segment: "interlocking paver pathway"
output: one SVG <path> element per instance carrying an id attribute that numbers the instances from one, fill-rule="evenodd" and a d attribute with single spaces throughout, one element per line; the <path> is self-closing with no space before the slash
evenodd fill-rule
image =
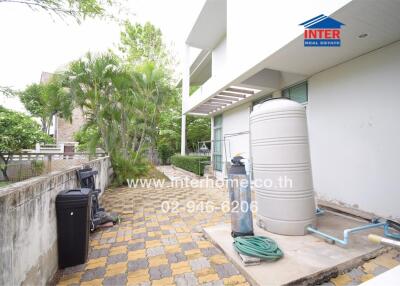
<path id="1" fill-rule="evenodd" d="M 216 188 L 171 188 L 166 186 L 161 188 L 118 188 L 106 191 L 103 197 L 102 203 L 106 210 L 118 213 L 122 216 L 122 222 L 114 227 L 97 231 L 91 235 L 89 257 L 87 263 L 65 269 L 58 285 L 140 285 L 144 286 L 157 285 L 173 285 L 182 286 L 201 285 L 208 286 L 231 285 L 249 285 L 244 276 L 240 275 L 236 267 L 230 263 L 224 254 L 204 237 L 202 233 L 202 228 L 224 222 L 229 222 L 229 215 L 219 209 L 209 212 L 205 209 L 205 202 L 212 201 L 214 207 L 220 206 L 227 198 L 226 192 Z M 367 262 L 363 265 L 339 276 L 322 285 L 337 286 L 348 285 L 357 285 L 400 264 L 400 251 L 393 250 Z M 162 171 L 173 180 L 183 180 L 188 175 L 170 167 L 161 167 Z M 164 212 L 161 205 L 165 201 L 169 202 L 168 206 L 175 211 Z M 201 208 L 193 209 L 193 205 Z"/>
<path id="2" fill-rule="evenodd" d="M 335 278 L 331 279 L 330 282 L 323 284 L 325 286 L 347 286 L 358 285 L 368 280 L 373 278 L 378 275 L 400 264 L 400 251 L 394 249 L 390 251 L 370 260 L 362 265 L 346 273 L 340 275 Z"/>
<path id="3" fill-rule="evenodd" d="M 229 215 L 219 209 L 209 212 L 205 208 L 207 202 L 211 201 L 214 207 L 219 207 L 227 198 L 227 193 L 221 189 L 213 188 L 171 188 L 166 186 L 161 188 L 118 188 L 106 191 L 102 200 L 102 205 L 109 211 L 119 213 L 122 218 L 121 223 L 110 228 L 97 231 L 91 235 L 88 263 L 65 269 L 60 280 L 59 285 L 155 285 L 250 285 L 238 271 L 235 266 L 228 261 L 224 254 L 203 236 L 202 227 L 210 226 L 220 223 L 229 221 Z M 168 176 L 174 180 L 183 180 L 187 175 L 168 167 L 162 170 Z M 163 208 L 171 208 L 168 212 L 163 211 L 162 206 L 163 201 L 169 201 Z"/>

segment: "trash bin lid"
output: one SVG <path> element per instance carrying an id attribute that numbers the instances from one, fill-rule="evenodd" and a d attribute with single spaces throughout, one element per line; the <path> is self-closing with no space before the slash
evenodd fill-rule
<path id="1" fill-rule="evenodd" d="M 92 190 L 88 188 L 82 188 L 80 189 L 75 189 L 65 190 L 59 193 L 56 198 L 56 203 L 62 202 L 75 201 L 86 200 L 86 202 L 91 194 Z"/>
<path id="2" fill-rule="evenodd" d="M 81 169 L 83 170 L 78 170 L 80 180 L 85 179 L 91 177 L 98 174 L 98 171 L 89 170 L 87 169 Z"/>

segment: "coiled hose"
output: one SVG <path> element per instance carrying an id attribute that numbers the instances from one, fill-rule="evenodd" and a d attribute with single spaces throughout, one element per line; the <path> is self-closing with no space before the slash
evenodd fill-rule
<path id="1" fill-rule="evenodd" d="M 274 240 L 266 237 L 260 236 L 243 236 L 234 238 L 233 245 L 236 251 L 244 255 L 253 257 L 257 257 L 263 260 L 276 260 L 280 259 L 283 255 L 283 253 Z"/>

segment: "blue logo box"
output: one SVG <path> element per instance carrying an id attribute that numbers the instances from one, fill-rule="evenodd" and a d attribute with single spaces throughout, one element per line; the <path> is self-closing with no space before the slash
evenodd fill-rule
<path id="1" fill-rule="evenodd" d="M 304 42 L 304 46 L 307 47 L 340 47 L 341 45 L 341 40 L 335 39 L 305 39 Z"/>

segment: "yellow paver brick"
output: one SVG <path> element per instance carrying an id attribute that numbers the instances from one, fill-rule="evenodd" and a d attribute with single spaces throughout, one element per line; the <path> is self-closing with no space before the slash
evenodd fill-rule
<path id="1" fill-rule="evenodd" d="M 333 278 L 329 281 L 335 284 L 335 286 L 342 286 L 346 285 L 352 281 L 352 277 L 347 274 L 343 274 L 338 276 L 335 278 Z"/>
<path id="2" fill-rule="evenodd" d="M 165 251 L 168 253 L 174 253 L 181 252 L 181 249 L 179 245 L 168 245 L 164 247 Z"/>
<path id="3" fill-rule="evenodd" d="M 190 266 L 188 261 L 181 261 L 183 262 L 173 263 L 170 266 L 172 270 L 172 274 L 175 275 L 173 276 L 185 273 L 191 272 L 192 270 Z"/>
<path id="4" fill-rule="evenodd" d="M 99 240 L 91 240 L 90 242 L 90 246 L 95 246 L 100 244 Z"/>
<path id="5" fill-rule="evenodd" d="M 95 250 L 103 249 L 107 248 L 110 248 L 111 246 L 111 244 L 99 244 L 101 245 L 97 245 L 92 248 Z"/>
<path id="6" fill-rule="evenodd" d="M 102 238 L 104 239 L 105 238 L 112 238 L 116 236 L 117 234 L 117 232 L 106 232 L 102 234 Z"/>
<path id="7" fill-rule="evenodd" d="M 136 234 L 142 233 L 146 232 L 146 228 L 142 227 L 140 228 L 133 228 L 133 233 Z"/>
<path id="8" fill-rule="evenodd" d="M 149 240 L 151 241 L 146 241 L 145 246 L 146 244 L 146 248 L 149 248 L 161 246 L 162 244 L 160 240 Z"/>
<path id="9" fill-rule="evenodd" d="M 101 258 L 93 259 L 92 259 L 87 262 L 86 269 L 92 269 L 105 266 L 107 257 L 99 257 Z"/>
<path id="10" fill-rule="evenodd" d="M 362 266 L 362 267 L 364 271 L 364 272 L 369 273 L 371 273 L 379 266 L 373 262 L 375 261 L 369 261 L 365 263 Z"/>
<path id="11" fill-rule="evenodd" d="M 127 252 L 127 246 L 125 245 L 123 246 L 114 247 L 110 248 L 110 250 L 109 255 L 112 256 L 110 255 L 115 255 L 125 253 Z"/>
<path id="12" fill-rule="evenodd" d="M 210 257 L 210 261 L 215 264 L 224 264 L 229 262 L 225 256 L 221 254 L 217 254 L 219 255 L 215 255 Z"/>
<path id="13" fill-rule="evenodd" d="M 164 255 L 160 255 L 158 256 L 151 257 L 147 260 L 149 260 L 149 265 L 150 267 L 154 267 L 162 265 L 164 265 L 168 264 L 168 260 L 166 256 Z"/>
<path id="14" fill-rule="evenodd" d="M 151 237 L 155 237 L 163 235 L 162 234 L 162 232 L 160 231 L 155 231 L 153 232 L 148 232 L 148 236 Z"/>
<path id="15" fill-rule="evenodd" d="M 162 230 L 171 230 L 174 228 L 170 225 L 161 225 L 160 228 Z"/>
<path id="16" fill-rule="evenodd" d="M 375 277 L 374 276 L 374 275 L 370 273 L 368 274 L 362 275 L 360 278 L 361 282 L 365 282 Z"/>
<path id="17" fill-rule="evenodd" d="M 132 251 L 128 252 L 128 260 L 134 260 L 142 258 L 145 258 L 146 256 L 146 250 L 144 249 L 139 249 L 141 250 Z"/>
<path id="18" fill-rule="evenodd" d="M 103 279 L 93 279 L 95 280 L 85 281 L 80 283 L 80 286 L 101 286 L 103 281 Z"/>
<path id="19" fill-rule="evenodd" d="M 183 237 L 178 237 L 178 242 L 181 243 L 188 243 L 193 242 L 193 240 L 191 236 L 187 236 Z"/>
<path id="20" fill-rule="evenodd" d="M 245 277 L 241 275 L 233 275 L 233 276 L 226 278 L 223 279 L 224 286 L 225 285 L 239 285 L 245 283 L 246 281 Z"/>
<path id="21" fill-rule="evenodd" d="M 147 276 L 138 276 L 132 277 L 128 276 L 127 283 L 128 286 L 136 286 L 142 283 L 150 282 L 150 278 L 147 274 Z"/>
<path id="22" fill-rule="evenodd" d="M 130 240 L 128 244 L 133 244 L 141 242 L 142 242 L 146 241 L 142 238 L 138 238 L 140 239 L 134 239 Z"/>
<path id="23" fill-rule="evenodd" d="M 146 223 L 146 226 L 149 227 L 156 227 L 160 225 L 156 222 L 149 222 L 151 223 Z"/>
<path id="24" fill-rule="evenodd" d="M 374 263 L 382 266 L 388 268 L 393 268 L 400 264 L 400 262 L 392 258 L 390 254 L 384 254 L 380 256 L 373 260 Z"/>
<path id="25" fill-rule="evenodd" d="M 213 247 L 213 244 L 208 241 L 197 241 L 197 244 L 200 249 L 206 248 L 210 248 Z"/>
<path id="26" fill-rule="evenodd" d="M 219 280 L 219 278 L 217 274 L 216 273 L 214 274 L 210 274 L 202 276 L 199 276 L 198 278 L 198 282 L 201 283 L 208 283 L 214 281 Z"/>
<path id="27" fill-rule="evenodd" d="M 127 270 L 127 262 L 119 262 L 121 263 L 112 264 L 107 266 L 105 276 L 106 277 L 114 276 L 120 274 L 125 273 Z"/>
<path id="28" fill-rule="evenodd" d="M 160 286 L 175 285 L 174 282 L 173 277 L 165 277 L 165 278 L 158 280 L 153 280 L 152 282 L 152 286 Z"/>
<path id="29" fill-rule="evenodd" d="M 202 253 L 201 253 L 200 249 L 190 249 L 192 250 L 188 250 L 183 253 L 186 255 L 186 256 L 188 260 L 191 260 L 196 259 L 202 257 Z"/>

